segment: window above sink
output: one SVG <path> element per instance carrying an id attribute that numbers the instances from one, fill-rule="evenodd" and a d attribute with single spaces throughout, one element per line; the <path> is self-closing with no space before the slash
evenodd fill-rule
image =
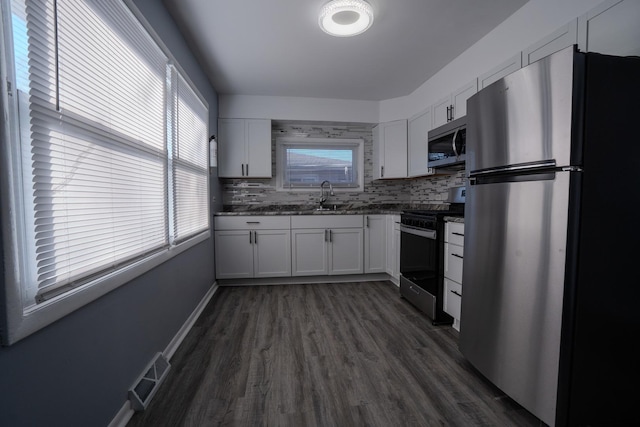
<path id="1" fill-rule="evenodd" d="M 363 139 L 310 138 L 283 137 L 276 140 L 276 158 L 277 190 L 282 191 L 319 191 L 322 181 L 330 181 L 335 191 L 363 191 L 364 159 Z"/>

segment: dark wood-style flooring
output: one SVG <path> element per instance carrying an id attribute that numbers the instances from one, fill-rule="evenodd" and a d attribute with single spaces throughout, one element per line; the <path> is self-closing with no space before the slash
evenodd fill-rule
<path id="1" fill-rule="evenodd" d="M 457 348 L 457 332 L 449 326 L 433 326 L 429 320 L 400 296 L 397 289 L 391 282 L 363 282 L 356 283 L 231 287 L 220 288 L 171 360 L 171 371 L 146 411 L 134 414 L 128 426 L 379 426 L 540 426 L 537 419 L 480 376 L 464 358 Z"/>

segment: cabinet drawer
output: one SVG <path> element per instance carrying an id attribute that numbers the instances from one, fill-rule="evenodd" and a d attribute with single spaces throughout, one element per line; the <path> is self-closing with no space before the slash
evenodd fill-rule
<path id="1" fill-rule="evenodd" d="M 444 281 L 444 292 L 443 305 L 444 311 L 456 319 L 460 319 L 461 305 L 462 286 L 460 284 L 445 278 Z"/>
<path id="2" fill-rule="evenodd" d="M 445 243 L 444 276 L 459 283 L 462 283 L 463 261 L 464 251 L 463 246 L 456 245 L 449 243 Z"/>
<path id="3" fill-rule="evenodd" d="M 263 230 L 267 229 L 276 230 L 280 229 L 283 230 L 290 229 L 290 216 L 252 216 L 214 216 L 215 230 Z"/>
<path id="4" fill-rule="evenodd" d="M 363 215 L 332 215 L 300 215 L 291 217 L 291 228 L 294 229 L 317 228 L 324 228 L 328 229 L 333 228 L 363 228 Z"/>
<path id="5" fill-rule="evenodd" d="M 458 245 L 464 245 L 464 223 L 447 222 L 445 229 L 445 242 L 447 242 Z"/>

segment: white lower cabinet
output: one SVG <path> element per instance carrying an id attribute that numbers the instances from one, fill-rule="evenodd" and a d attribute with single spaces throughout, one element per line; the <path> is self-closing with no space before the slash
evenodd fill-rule
<path id="1" fill-rule="evenodd" d="M 243 217 L 215 217 L 215 247 L 216 279 L 230 279 L 280 277 L 291 276 L 291 245 L 290 216 L 276 217 L 250 216 Z"/>
<path id="2" fill-rule="evenodd" d="M 460 223 L 446 222 L 445 227 L 444 270 L 444 290 L 443 305 L 444 311 L 451 315 L 454 319 L 453 327 L 459 331 L 460 329 L 462 288 L 462 284 L 464 237 L 464 224 Z"/>
<path id="3" fill-rule="evenodd" d="M 385 273 L 387 264 L 387 248 L 386 215 L 364 215 L 364 243 L 365 247 L 364 256 L 365 254 L 364 269 L 364 273 Z"/>
<path id="4" fill-rule="evenodd" d="M 392 282 L 399 286 L 400 266 L 400 215 L 386 215 L 387 242 L 386 247 L 387 254 L 386 259 L 387 259 L 386 272 L 391 278 Z"/>
<path id="5" fill-rule="evenodd" d="M 215 240 L 215 252 L 216 278 L 223 279 L 249 278 L 253 277 L 253 246 L 250 240 L 251 235 L 249 230 L 221 230 L 215 232 L 214 236 Z"/>
<path id="6" fill-rule="evenodd" d="M 313 216 L 313 215 L 292 216 L 291 224 L 292 276 L 332 275 L 362 274 L 364 270 L 363 265 L 364 258 L 363 229 L 363 215 L 327 215 Z"/>

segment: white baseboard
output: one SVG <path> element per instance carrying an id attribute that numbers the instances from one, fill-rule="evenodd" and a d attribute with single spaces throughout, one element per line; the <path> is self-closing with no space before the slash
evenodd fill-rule
<path id="1" fill-rule="evenodd" d="M 131 407 L 129 400 L 127 400 L 123 405 L 111 422 L 108 425 L 108 427 L 125 427 L 134 414 L 134 410 Z"/>
<path id="2" fill-rule="evenodd" d="M 169 361 L 184 339 L 204 309 L 219 287 L 217 283 L 214 283 L 204 296 L 176 334 L 172 339 L 165 349 L 163 354 Z M 127 400 L 110 423 L 109 422 L 108 427 L 125 427 L 134 414 L 135 412 L 132 408 L 129 400 Z"/>
<path id="3" fill-rule="evenodd" d="M 193 326 L 193 325 L 204 309 L 219 287 L 217 283 L 214 283 L 204 296 L 186 321 L 165 349 L 163 353 L 166 358 L 170 360 L 177 349 Z"/>

